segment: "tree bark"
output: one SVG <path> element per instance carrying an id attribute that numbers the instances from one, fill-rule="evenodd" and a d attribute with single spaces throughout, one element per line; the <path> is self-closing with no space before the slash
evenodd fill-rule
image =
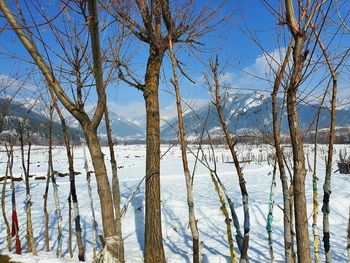
<path id="1" fill-rule="evenodd" d="M 7 181 L 9 170 L 10 160 L 10 156 L 8 156 L 7 164 L 6 168 L 5 177 L 3 183 L 1 197 L 1 203 L 2 213 L 7 232 L 7 241 L 8 251 L 11 252 L 12 246 L 11 233 L 10 229 L 10 225 L 7 218 L 6 211 L 6 201 L 5 203 L 6 191 Z"/>
<path id="2" fill-rule="evenodd" d="M 62 253 L 62 237 L 63 239 L 62 232 L 62 217 L 59 199 L 58 192 L 58 187 L 56 181 L 55 173 L 53 167 L 52 145 L 52 130 L 50 130 L 49 135 L 49 151 L 48 149 L 49 154 L 48 163 L 48 167 L 50 174 L 51 182 L 52 186 L 55 205 L 55 212 L 58 218 L 57 221 L 57 232 L 58 230 L 57 239 L 57 244 L 56 255 L 57 257 L 61 257 Z"/>
<path id="3" fill-rule="evenodd" d="M 334 140 L 335 124 L 336 102 L 336 98 L 337 80 L 333 78 L 333 88 L 331 106 L 331 122 L 330 126 L 329 137 L 328 156 L 326 164 L 326 174 L 325 181 L 323 187 L 324 193 L 322 210 L 323 214 L 323 238 L 326 260 L 327 263 L 331 263 L 332 261 L 330 250 L 330 240 L 329 219 L 329 215 L 330 211 L 329 204 L 331 192 L 331 180 L 332 170 L 333 156 Z"/>
<path id="4" fill-rule="evenodd" d="M 225 204 L 225 200 L 223 196 L 218 183 L 213 174 L 213 171 L 210 171 L 210 175 L 215 187 L 215 189 L 219 198 L 221 205 L 220 209 L 223 213 L 225 217 L 226 228 L 226 232 L 229 245 L 230 252 L 231 258 L 231 263 L 236 263 L 237 261 L 237 256 L 234 249 L 232 234 L 231 224 L 231 220 Z"/>
<path id="5" fill-rule="evenodd" d="M 303 48 L 305 39 L 305 35 L 298 35 L 295 39 L 293 54 L 293 69 L 289 85 L 287 91 L 287 104 L 289 128 L 293 152 L 293 162 L 294 166 L 293 171 L 294 174 L 293 179 L 293 188 L 295 220 L 296 232 L 297 248 L 298 262 L 311 263 L 310 245 L 308 227 L 308 220 L 306 204 L 305 185 L 306 172 L 305 163 L 305 157 L 301 135 L 298 121 L 297 104 L 297 91 L 300 84 L 303 65 L 306 56 L 303 53 Z"/>
<path id="6" fill-rule="evenodd" d="M 313 167 L 312 187 L 313 189 L 313 222 L 312 226 L 314 243 L 314 247 L 315 263 L 319 263 L 319 238 L 317 225 L 319 205 L 318 200 L 318 182 L 319 178 L 317 176 L 317 150 L 318 142 L 319 122 L 320 118 L 324 101 L 326 97 L 328 89 L 328 86 L 324 94 L 318 110 L 316 120 L 315 134 L 314 141 L 315 139 L 314 146 Z"/>
<path id="7" fill-rule="evenodd" d="M 105 111 L 106 105 L 106 101 L 105 86 L 103 80 L 103 74 L 101 58 L 101 54 L 99 34 L 98 20 L 96 0 L 88 0 L 89 20 L 89 27 L 91 39 L 93 63 L 93 67 L 96 89 L 98 96 L 98 101 L 94 116 L 89 125 L 82 125 L 92 161 L 94 167 L 100 200 L 101 210 L 103 220 L 104 238 L 106 242 L 103 254 L 104 260 L 110 260 L 114 262 L 119 262 L 119 254 L 117 230 L 113 207 L 112 194 L 102 151 L 97 135 L 97 128 Z"/>
<path id="8" fill-rule="evenodd" d="M 86 178 L 88 189 L 89 198 L 91 211 L 92 213 L 92 218 L 93 238 L 92 242 L 93 248 L 93 256 L 95 259 L 96 255 L 97 237 L 97 224 L 95 215 L 95 211 L 92 196 L 92 190 L 90 182 L 91 182 L 91 174 L 88 167 L 88 162 L 85 149 L 85 145 L 83 150 L 84 154 L 84 167 L 86 174 Z"/>
<path id="9" fill-rule="evenodd" d="M 74 168 L 74 160 L 71 148 L 70 147 L 70 143 L 67 126 L 63 115 L 57 104 L 57 101 L 52 89 L 49 86 L 49 89 L 53 104 L 61 122 L 62 131 L 64 136 L 64 142 L 66 150 L 66 153 L 68 161 L 69 176 L 70 184 L 70 194 L 68 200 L 70 209 L 73 203 L 73 207 L 76 238 L 78 246 L 78 257 L 79 261 L 85 261 L 84 248 L 82 237 L 82 231 L 80 223 L 79 207 L 77 194 L 76 193 L 75 177 Z M 71 215 L 71 209 L 70 211 L 70 217 Z M 70 239 L 71 242 L 71 236 Z"/>
<path id="10" fill-rule="evenodd" d="M 328 67 L 332 78 L 332 87 L 331 110 L 331 120 L 329 134 L 328 157 L 326 163 L 326 173 L 324 185 L 323 184 L 324 193 L 322 210 L 323 214 L 323 238 L 326 260 L 327 263 L 331 263 L 332 261 L 330 250 L 330 241 L 329 218 L 330 209 L 329 207 L 329 203 L 331 192 L 331 177 L 332 173 L 333 153 L 335 136 L 336 106 L 337 84 L 337 77 L 336 72 L 332 65 L 325 46 L 324 45 L 314 27 L 313 28 L 313 32 L 314 32 Z"/>
<path id="11" fill-rule="evenodd" d="M 146 195 L 145 224 L 145 263 L 165 263 L 165 257 L 162 238 L 161 215 L 160 178 L 160 124 L 159 101 L 159 94 L 158 94 L 160 70 L 164 54 L 164 50 L 159 50 L 156 46 L 150 45 L 149 57 L 148 59 L 145 80 L 144 96 L 146 111 Z"/>
<path id="12" fill-rule="evenodd" d="M 69 194 L 69 196 L 67 200 L 68 202 L 68 235 L 68 241 L 69 253 L 71 258 L 73 257 L 73 253 L 72 238 L 72 209 L 71 194 Z"/>
<path id="13" fill-rule="evenodd" d="M 47 208 L 48 197 L 49 185 L 51 175 L 51 171 L 49 162 L 48 161 L 48 166 L 46 182 L 44 196 L 43 195 L 44 203 L 44 208 L 45 228 L 45 249 L 47 252 L 50 251 L 49 238 L 49 214 Z M 51 104 L 49 111 L 50 115 L 49 120 L 49 145 L 53 144 L 52 143 L 52 122 L 53 108 Z"/>
<path id="14" fill-rule="evenodd" d="M 98 193 L 100 197 L 101 201 L 101 209 L 103 221 L 104 236 L 108 237 L 116 236 L 116 230 L 115 225 L 113 208 L 112 197 L 110 190 L 110 186 L 106 170 L 103 154 L 98 140 L 97 132 L 85 129 L 84 131 L 87 144 L 91 157 L 96 176 L 96 180 L 98 189 Z"/>
<path id="15" fill-rule="evenodd" d="M 182 160 L 187 192 L 187 199 L 189 214 L 189 223 L 192 235 L 193 245 L 193 263 L 200 263 L 200 250 L 199 233 L 197 225 L 197 221 L 195 215 L 194 207 L 193 190 L 193 186 L 191 182 L 191 177 L 188 165 L 188 161 L 187 157 L 185 135 L 183 121 L 183 115 L 181 103 L 181 98 L 176 70 L 176 66 L 175 57 L 173 50 L 173 44 L 171 38 L 169 38 L 169 48 L 171 60 L 173 74 L 174 78 L 173 83 L 175 89 L 176 97 L 177 112 L 178 116 L 179 134 L 181 145 Z"/>
<path id="16" fill-rule="evenodd" d="M 13 174 L 13 145 L 11 141 L 10 145 L 10 149 L 7 149 L 7 153 L 9 157 L 10 162 L 9 165 L 9 170 L 11 181 L 11 187 L 12 193 L 11 197 L 12 209 L 12 227 L 11 236 L 16 238 L 15 245 L 16 253 L 19 254 L 21 253 L 21 244 L 19 236 L 19 227 L 17 214 L 16 209 L 16 194 L 14 181 Z"/>
<path id="17" fill-rule="evenodd" d="M 94 74 L 96 81 L 96 90 L 98 97 L 96 109 L 91 120 L 83 109 L 76 105 L 71 100 L 61 87 L 54 74 L 41 55 L 36 46 L 27 36 L 4 0 L 0 0 L 0 9 L 18 37 L 34 61 L 41 71 L 49 85 L 53 88 L 55 94 L 64 106 L 80 123 L 83 128 L 89 149 L 95 171 L 101 208 L 103 225 L 104 229 L 104 234 L 109 244 L 114 243 L 112 239 L 116 234 L 116 230 L 113 211 L 111 192 L 103 157 L 97 136 L 97 128 L 100 122 L 104 112 L 106 97 L 102 76 L 101 55 L 100 51 L 98 23 L 96 5 L 96 1 L 92 0 L 88 0 L 89 18 L 89 27 L 91 35 L 92 50 L 92 54 L 94 62 Z M 117 249 L 111 249 L 115 252 Z"/>
<path id="18" fill-rule="evenodd" d="M 26 222 L 27 230 L 27 238 L 28 252 L 32 252 L 34 256 L 38 254 L 37 253 L 34 239 L 32 223 L 31 212 L 31 205 L 32 205 L 30 192 L 29 173 L 30 156 L 31 144 L 32 143 L 28 142 L 27 164 L 28 165 L 25 164 L 24 147 L 24 140 L 23 136 L 24 131 L 22 130 L 21 129 L 20 133 L 21 155 L 23 172 L 25 177 L 26 193 L 26 197 L 25 206 L 27 218 Z"/>
<path id="19" fill-rule="evenodd" d="M 270 259 L 271 263 L 273 263 L 275 260 L 273 245 L 272 229 L 273 219 L 273 211 L 275 200 L 274 194 L 275 196 L 276 181 L 275 176 L 276 178 L 276 160 L 275 162 L 272 175 L 272 180 L 270 190 L 269 209 L 267 219 L 267 223 L 266 228 L 268 235 L 268 240 Z"/>
<path id="20" fill-rule="evenodd" d="M 289 45 L 283 62 L 275 78 L 273 91 L 271 95 L 272 99 L 272 110 L 273 130 L 274 144 L 276 153 L 276 157 L 278 165 L 282 187 L 283 199 L 283 210 L 284 242 L 285 262 L 290 263 L 292 259 L 291 256 L 291 237 L 290 210 L 290 196 L 288 190 L 288 180 L 285 169 L 283 161 L 283 155 L 281 147 L 280 130 L 278 119 L 278 106 L 277 97 L 279 88 L 284 75 L 284 72 L 289 60 L 289 56 L 292 48 L 293 40 L 291 40 Z"/>
<path id="21" fill-rule="evenodd" d="M 219 65 L 217 58 L 215 64 L 211 63 L 211 69 L 214 76 L 215 94 L 215 104 L 218 116 L 225 136 L 226 142 L 230 150 L 234 163 L 237 173 L 239 180 L 239 184 L 241 192 L 244 214 L 244 236 L 242 249 L 241 254 L 240 262 L 247 262 L 248 258 L 249 237 L 250 231 L 250 222 L 248 196 L 245 181 L 242 170 L 240 166 L 238 158 L 235 150 L 234 145 L 230 136 L 228 128 L 222 112 L 220 97 L 220 90 L 219 77 L 217 71 Z"/>
<path id="22" fill-rule="evenodd" d="M 112 173 L 112 193 L 114 208 L 116 224 L 116 228 L 118 239 L 118 244 L 119 258 L 120 262 L 125 262 L 124 255 L 124 247 L 122 235 L 121 215 L 120 206 L 120 191 L 118 175 L 117 168 L 117 164 L 115 156 L 113 139 L 111 132 L 108 108 L 106 104 L 105 111 L 105 119 L 107 135 L 110 154 L 110 158 Z"/>

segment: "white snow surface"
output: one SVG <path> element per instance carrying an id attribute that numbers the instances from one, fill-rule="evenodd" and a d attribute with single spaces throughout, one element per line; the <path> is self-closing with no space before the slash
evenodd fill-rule
<path id="1" fill-rule="evenodd" d="M 34 146 L 32 150 L 30 172 L 34 177 L 30 179 L 32 199 L 32 212 L 35 240 L 39 255 L 35 257 L 27 253 L 25 233 L 26 216 L 24 208 L 25 192 L 24 180 L 16 183 L 17 212 L 19 216 L 20 234 L 22 246 L 22 255 L 7 251 L 6 229 L 2 216 L 0 216 L 0 254 L 8 254 L 14 260 L 19 262 L 52 263 L 76 262 L 78 248 L 73 234 L 74 257 L 70 259 L 68 248 L 68 213 L 69 177 L 57 177 L 58 189 L 63 220 L 63 258 L 57 259 L 55 255 L 57 244 L 57 217 L 55 213 L 52 186 L 50 185 L 48 206 L 50 217 L 50 252 L 45 252 L 43 201 L 45 180 L 33 180 L 37 176 L 46 176 L 47 168 L 47 147 Z M 186 191 L 179 147 L 172 147 L 161 160 L 162 229 L 165 253 L 168 263 L 192 262 L 191 234 L 188 225 L 188 212 L 186 198 Z M 202 254 L 203 262 L 218 263 L 229 262 L 230 256 L 223 214 L 220 210 L 220 204 L 208 171 L 202 164 L 198 163 L 194 178 L 194 190 L 195 210 L 202 243 Z M 270 262 L 268 250 L 267 233 L 265 229 L 273 167 L 264 162 L 242 163 L 249 196 L 251 226 L 249 256 L 251 262 Z M 346 233 L 350 200 L 350 176 L 337 173 L 332 173 L 332 186 L 330 222 L 332 258 L 334 262 L 346 262 Z M 144 183 L 140 191 L 131 202 L 122 223 L 126 262 L 143 263 L 144 231 Z M 122 203 L 126 200 L 145 174 L 145 145 L 119 145 L 115 147 L 119 169 L 118 174 L 120 182 Z M 76 176 L 76 184 L 86 257 L 88 263 L 92 258 L 92 219 L 84 170 L 83 147 L 74 148 L 75 170 L 83 173 Z M 228 149 L 223 146 L 215 146 L 217 159 L 217 171 L 235 205 L 242 228 L 243 218 L 243 211 L 237 175 L 233 163 L 225 163 L 230 157 Z M 283 262 L 284 255 L 283 244 L 283 216 L 281 208 L 283 205 L 280 178 L 276 174 L 276 185 L 273 230 L 273 240 L 276 262 Z M 324 261 L 322 237 L 322 214 L 321 209 L 323 194 L 322 188 L 325 172 L 324 157 L 326 153 L 326 146 L 320 146 L 318 150 L 318 165 L 317 169 L 320 207 L 318 219 L 318 226 L 320 238 L 320 260 Z M 273 148 L 267 145 L 251 146 L 239 146 L 238 152 L 241 159 L 250 151 L 258 158 L 273 152 Z M 68 167 L 64 147 L 54 147 L 54 170 L 67 174 Z M 309 232 L 312 249 L 312 173 L 308 172 L 306 180 L 307 201 L 309 218 Z M 101 216 L 95 179 L 93 175 L 92 184 L 99 234 L 102 234 Z M 20 150 L 15 148 L 14 176 L 21 176 Z M 9 182 L 6 191 L 6 210 L 8 219 L 11 223 L 11 192 Z M 4 146 L 0 153 L 0 173 L 2 177 L 5 172 L 7 159 Z M 338 145 L 334 154 L 334 160 L 338 160 L 339 150 L 346 148 L 350 153 L 350 146 Z M 110 176 L 109 149 L 104 148 L 107 169 Z M 313 153 L 311 146 L 304 146 L 309 155 L 311 166 Z M 188 152 L 191 170 L 193 170 L 194 156 Z M 169 145 L 161 145 L 161 153 L 168 151 Z M 209 146 L 204 146 L 205 154 L 209 155 Z M 336 161 L 333 162 L 333 171 L 337 170 Z M 196 146 L 192 144 L 191 148 L 196 153 Z M 94 170 L 90 160 L 89 169 Z M 237 243 L 235 247 L 238 255 Z M 2 192 L 2 182 L 0 186 Z"/>

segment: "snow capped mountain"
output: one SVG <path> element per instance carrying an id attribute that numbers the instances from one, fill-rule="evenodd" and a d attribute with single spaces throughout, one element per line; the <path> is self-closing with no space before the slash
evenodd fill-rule
<path id="1" fill-rule="evenodd" d="M 223 114 L 231 133 L 245 134 L 258 133 L 268 133 L 272 131 L 272 102 L 270 94 L 266 92 L 259 92 L 255 91 L 250 93 L 228 92 L 224 92 L 221 97 L 223 109 Z M 220 135 L 222 131 L 215 107 L 212 103 L 208 103 L 195 112 L 190 112 L 184 115 L 184 122 L 186 134 L 192 137 L 200 134 L 203 129 L 204 123 L 212 135 Z M 298 106 L 299 122 L 301 129 L 306 130 L 313 130 L 315 127 L 315 118 L 320 104 L 310 104 L 300 102 Z M 336 127 L 350 127 L 350 107 L 338 107 L 336 115 Z M 169 124 L 162 125 L 162 138 L 167 139 L 176 138 L 177 130 L 173 130 L 177 128 L 177 117 L 169 120 Z M 330 113 L 328 107 L 323 107 L 321 112 L 319 124 L 320 128 L 328 128 L 330 123 Z M 286 110 L 284 106 L 282 121 L 282 129 L 283 133 L 288 133 L 288 127 Z M 279 108 L 281 112 L 283 99 L 279 96 L 278 100 Z"/>
<path id="2" fill-rule="evenodd" d="M 40 105 L 35 104 L 34 101 L 27 101 L 24 103 L 21 101 L 14 101 L 9 104 L 7 109 L 7 113 L 5 113 L 2 133 L 3 135 L 13 133 L 11 134 L 15 134 L 17 129 L 25 123 L 24 128 L 30 130 L 32 135 L 42 138 L 48 138 L 49 115 L 45 109 Z M 53 138 L 59 140 L 63 139 L 63 134 L 61 125 L 58 119 L 53 122 Z M 78 139 L 82 137 L 82 132 L 78 129 L 73 127 L 69 127 L 68 132 L 72 139 Z M 0 97 L 0 107 L 2 110 L 6 106 L 8 102 L 4 99 Z"/>
<path id="3" fill-rule="evenodd" d="M 231 133 L 245 134 L 270 133 L 272 129 L 271 98 L 270 93 L 253 91 L 249 92 L 245 91 L 225 91 L 221 96 L 224 117 Z M 207 102 L 201 101 L 197 107 L 187 107 L 184 110 L 184 122 L 186 135 L 190 138 L 195 138 L 201 134 L 204 124 L 209 132 L 213 135 L 221 135 L 222 131 L 215 107 L 211 102 Z M 29 126 L 34 128 L 36 133 L 40 133 L 43 138 L 47 136 L 48 113 L 42 108 L 17 101 L 13 101 L 10 106 L 9 111 L 9 116 L 13 119 L 21 120 L 28 114 Z M 125 139 L 145 139 L 145 128 L 143 123 L 136 123 L 132 115 L 130 120 L 123 112 L 119 113 L 110 108 L 110 122 L 113 137 Z M 167 117 L 161 127 L 161 137 L 163 140 L 176 139 L 178 122 L 176 114 L 176 106 L 174 102 L 174 105 L 170 105 L 168 109 L 161 109 L 162 118 Z M 319 108 L 319 104 L 305 103 L 301 101 L 298 105 L 299 119 L 299 126 L 305 131 L 314 130 L 315 126 L 315 117 Z M 350 127 L 350 115 L 349 98 L 339 97 L 336 118 L 336 127 Z M 330 113 L 328 107 L 323 107 L 321 112 L 319 125 L 320 129 L 329 128 L 330 120 Z M 71 127 L 70 131 L 76 138 L 82 138 L 83 136 L 78 123 L 67 116 L 67 123 Z M 285 107 L 283 107 L 282 128 L 282 133 L 288 133 L 287 115 Z M 54 125 L 54 136 L 60 138 L 62 133 L 59 121 L 56 119 Z M 106 136 L 105 123 L 103 119 L 98 129 L 98 134 L 102 137 Z M 4 127 L 4 131 L 10 131 L 14 128 L 10 126 L 11 122 L 5 120 Z M 278 101 L 280 112 L 282 109 L 282 97 L 278 97 Z M 0 98 L 0 107 L 4 100 Z M 171 118 L 171 113 L 176 115 Z"/>
<path id="4" fill-rule="evenodd" d="M 135 123 L 125 118 L 120 116 L 114 112 L 110 112 L 109 115 L 112 134 L 113 137 L 119 137 L 131 139 L 141 139 L 145 138 L 145 130 L 141 127 Z M 103 121 L 102 120 L 98 129 L 98 133 L 101 135 L 106 135 L 106 129 L 105 122 Z"/>

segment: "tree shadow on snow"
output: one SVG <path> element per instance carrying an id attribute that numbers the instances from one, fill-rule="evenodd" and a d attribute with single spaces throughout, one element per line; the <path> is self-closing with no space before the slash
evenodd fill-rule
<path id="1" fill-rule="evenodd" d="M 140 249 L 143 254 L 144 248 L 144 227 L 145 223 L 144 206 L 144 195 L 142 192 L 138 192 L 131 201 L 131 205 L 134 209 L 134 214 L 135 228 L 137 240 L 139 244 Z"/>
<path id="2" fill-rule="evenodd" d="M 171 226 L 173 230 L 183 238 L 183 243 L 185 243 L 187 247 L 191 248 L 192 250 L 192 236 L 188 235 L 186 232 L 186 228 L 185 228 L 180 220 L 180 217 L 174 213 L 172 209 L 167 205 L 166 206 L 166 202 L 162 202 L 162 215 L 163 213 L 165 220 L 169 223 L 167 224 L 172 224 Z M 191 263 L 190 256 L 186 250 L 181 249 L 174 241 L 172 241 L 171 237 L 167 235 L 165 240 L 163 238 L 164 243 L 174 254 L 181 255 L 187 263 Z"/>

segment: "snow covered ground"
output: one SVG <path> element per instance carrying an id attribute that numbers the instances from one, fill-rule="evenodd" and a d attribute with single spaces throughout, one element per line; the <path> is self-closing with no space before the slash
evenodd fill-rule
<path id="1" fill-rule="evenodd" d="M 166 258 L 169 263 L 191 262 L 191 235 L 188 224 L 185 183 L 182 167 L 180 149 L 176 146 L 168 151 L 161 162 L 162 212 L 162 226 Z M 22 256 L 10 254 L 14 260 L 22 262 L 68 262 L 77 261 L 77 246 L 73 235 L 74 257 L 70 259 L 68 248 L 68 211 L 69 177 L 57 177 L 59 196 L 63 219 L 63 256 L 60 260 L 55 258 L 57 229 L 57 217 L 54 211 L 54 204 L 51 184 L 49 189 L 50 239 L 51 252 L 45 253 L 44 231 L 43 198 L 45 181 L 31 178 L 32 212 L 35 240 L 40 256 L 36 257 L 26 254 L 25 224 L 26 220 L 24 208 L 25 186 L 23 181 L 16 183 L 17 210 L 19 215 L 20 233 L 23 250 Z M 194 179 L 194 190 L 195 208 L 202 245 L 203 262 L 217 263 L 228 262 L 230 254 L 226 237 L 226 228 L 220 208 L 220 204 L 208 171 L 202 164 L 198 163 Z M 242 164 L 250 200 L 251 232 L 249 254 L 251 262 L 269 262 L 267 234 L 265 229 L 273 167 L 265 161 L 260 163 L 254 162 Z M 333 173 L 332 179 L 331 212 L 330 216 L 331 232 L 331 249 L 334 262 L 346 262 L 346 233 L 350 200 L 350 176 Z M 131 202 L 123 221 L 123 234 L 125 245 L 126 262 L 142 263 L 144 240 L 144 184 Z M 140 145 L 116 146 L 119 177 L 123 203 L 144 176 L 145 168 L 145 145 Z M 83 148 L 79 147 L 74 150 L 75 170 L 83 173 L 76 176 L 77 190 L 87 261 L 92 259 L 92 218 L 84 169 Z M 217 166 L 218 172 L 236 206 L 241 225 L 243 218 L 241 199 L 236 172 L 232 163 L 223 163 L 229 156 L 228 150 L 222 146 L 216 146 Z M 281 208 L 275 205 L 274 212 L 273 233 L 276 262 L 283 262 L 283 220 Z M 47 148 L 35 145 L 32 152 L 30 174 L 37 176 L 46 176 L 47 168 Z M 67 173 L 67 164 L 64 147 L 54 147 L 54 170 L 63 173 Z M 322 187 L 325 171 L 324 155 L 326 151 L 326 146 L 320 146 L 318 153 L 319 203 L 321 204 L 323 195 Z M 241 146 L 239 152 L 241 158 L 251 151 L 257 156 L 265 157 L 274 151 L 270 146 Z M 312 240 L 312 173 L 308 172 L 306 186 L 308 205 L 310 239 Z M 1 215 L 0 220 L 0 254 L 7 254 L 6 227 Z M 95 177 L 92 181 L 95 211 L 99 225 L 98 231 L 102 232 L 102 226 Z M 14 165 L 14 176 L 21 176 L 20 152 L 16 147 Z M 7 156 L 2 146 L 0 156 L 0 176 L 5 173 Z M 11 218 L 11 192 L 8 184 L 6 192 L 6 200 L 7 217 Z M 280 180 L 277 174 L 276 203 L 282 207 L 282 196 Z M 338 145 L 334 154 L 336 162 L 340 148 L 346 148 L 350 153 L 350 146 Z M 320 236 L 322 240 L 322 214 L 320 211 L 318 224 Z M 108 148 L 104 148 L 106 163 L 109 170 Z M 189 153 L 190 166 L 192 170 L 195 158 Z M 322 243 L 320 242 L 320 259 L 324 262 Z M 311 148 L 306 147 L 306 152 L 309 152 L 311 164 L 313 160 Z M 166 152 L 169 146 L 162 144 L 161 153 Z M 209 155 L 209 147 L 205 145 L 205 153 Z M 90 161 L 90 170 L 94 169 Z M 337 169 L 335 161 L 333 171 Z M 194 151 L 196 146 L 190 146 Z"/>

